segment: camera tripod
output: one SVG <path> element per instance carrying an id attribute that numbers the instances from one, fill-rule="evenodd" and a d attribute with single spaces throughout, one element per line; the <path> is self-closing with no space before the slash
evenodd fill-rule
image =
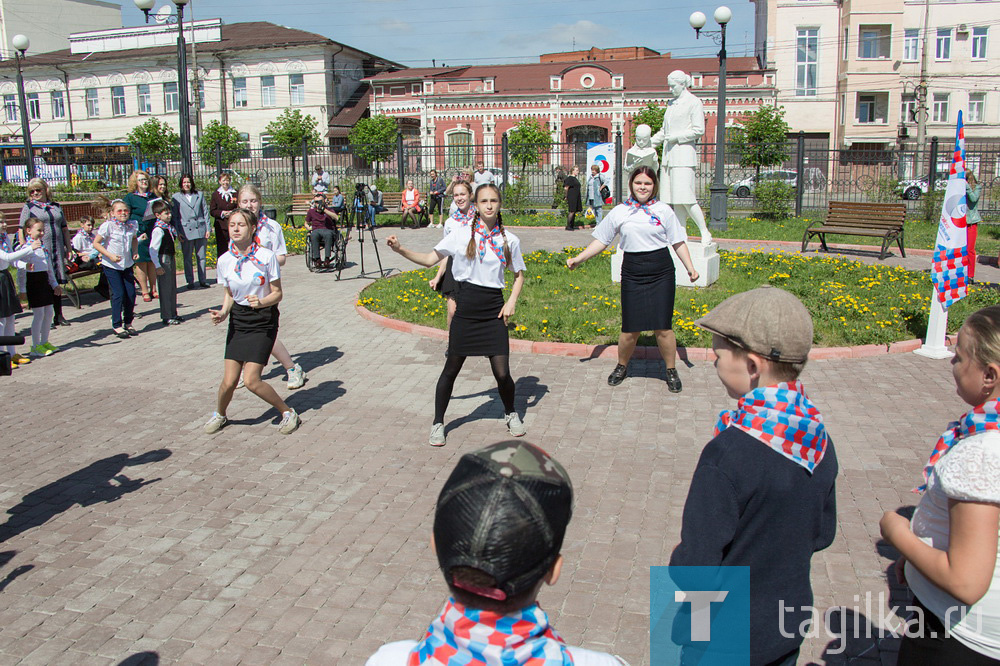
<path id="1" fill-rule="evenodd" d="M 362 189 L 365 185 L 359 184 L 354 201 L 354 211 L 359 244 L 360 264 L 361 271 L 358 277 L 387 277 L 393 269 L 383 269 L 381 262 L 378 247 L 378 243 L 375 233 L 375 220 L 373 210 L 368 204 L 367 198 L 364 194 Z M 370 235 L 371 243 L 374 248 L 378 265 L 378 271 L 366 272 L 364 264 L 364 246 L 366 229 Z"/>

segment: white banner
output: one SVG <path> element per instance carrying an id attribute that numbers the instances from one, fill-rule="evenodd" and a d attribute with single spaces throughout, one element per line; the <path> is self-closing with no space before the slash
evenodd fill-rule
<path id="1" fill-rule="evenodd" d="M 583 175 L 584 178 L 589 178 L 591 172 L 590 167 L 596 164 L 602 177 L 604 182 L 608 187 L 613 197 L 614 193 L 614 182 L 615 148 L 614 144 L 610 142 L 604 143 L 588 143 L 587 158 L 587 168 Z"/>

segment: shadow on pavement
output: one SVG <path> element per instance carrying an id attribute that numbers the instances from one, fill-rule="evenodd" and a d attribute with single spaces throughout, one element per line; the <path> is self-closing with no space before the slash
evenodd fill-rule
<path id="1" fill-rule="evenodd" d="M 286 403 L 296 410 L 300 414 L 313 409 L 319 409 L 346 394 L 346 389 L 343 388 L 343 382 L 339 380 L 332 380 L 313 385 L 308 384 L 303 388 L 290 393 L 285 399 Z"/>
<path id="2" fill-rule="evenodd" d="M 121 661 L 117 666 L 157 666 L 160 661 L 158 653 L 151 651 L 144 651 L 130 656 Z"/>
<path id="3" fill-rule="evenodd" d="M 308 373 L 316 369 L 327 365 L 343 357 L 343 352 L 341 352 L 337 346 L 330 346 L 317 350 L 309 351 L 297 354 L 292 359 Z M 272 365 L 266 374 L 262 374 L 262 379 L 266 381 L 278 377 L 284 377 L 287 372 L 284 368 L 279 365 Z"/>
<path id="4" fill-rule="evenodd" d="M 490 396 L 491 400 L 478 406 L 470 413 L 446 424 L 446 433 L 450 432 L 467 423 L 479 420 L 490 419 L 498 419 L 503 426 L 504 411 L 497 389 L 493 388 L 473 394 L 458 396 L 453 396 L 452 400 L 486 396 Z M 517 378 L 515 385 L 515 409 L 522 414 L 526 409 L 536 406 L 549 391 L 548 386 L 540 383 L 538 377 L 532 376 Z"/>
<path id="5" fill-rule="evenodd" d="M 113 502 L 125 495 L 161 479 L 130 479 L 121 473 L 124 468 L 161 461 L 172 455 L 169 449 L 157 449 L 132 457 L 123 453 L 102 459 L 25 495 L 20 503 L 6 511 L 10 516 L 6 523 L 0 526 L 0 543 L 40 525 L 75 505 L 88 506 L 102 502 Z"/>
<path id="6" fill-rule="evenodd" d="M 7 588 L 16 578 L 33 569 L 34 565 L 21 565 L 7 573 L 5 577 L 0 582 L 0 593 Z M 11 550 L 0 553 L 0 567 L 4 566 L 10 562 L 18 552 Z"/>

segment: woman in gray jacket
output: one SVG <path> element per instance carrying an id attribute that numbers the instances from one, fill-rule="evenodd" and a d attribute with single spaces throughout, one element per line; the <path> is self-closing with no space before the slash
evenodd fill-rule
<path id="1" fill-rule="evenodd" d="M 209 287 L 206 271 L 206 256 L 207 240 L 210 236 L 209 213 L 203 194 L 198 192 L 192 174 L 182 174 L 179 181 L 179 191 L 172 196 L 172 216 L 173 222 L 179 233 L 187 289 L 204 288 Z M 194 282 L 192 254 L 197 257 L 198 283 Z"/>

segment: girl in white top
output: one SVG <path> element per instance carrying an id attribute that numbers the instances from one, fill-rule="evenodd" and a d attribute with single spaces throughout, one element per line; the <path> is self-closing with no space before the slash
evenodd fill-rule
<path id="1" fill-rule="evenodd" d="M 282 434 L 289 434 L 299 427 L 300 421 L 297 413 L 281 399 L 271 386 L 260 378 L 277 334 L 279 314 L 277 307 L 282 298 L 279 262 L 274 252 L 256 244 L 257 214 L 247 209 L 237 209 L 227 218 L 231 249 L 217 260 L 217 276 L 219 283 L 225 287 L 224 301 L 220 309 L 208 311 L 215 325 L 230 318 L 224 362 L 224 376 L 218 391 L 217 409 L 204 428 L 206 433 L 215 433 L 228 423 L 226 412 L 242 374 L 246 388 L 282 413 L 282 421 L 279 429 Z"/>
<path id="2" fill-rule="evenodd" d="M 31 329 L 32 344 L 30 355 L 36 357 L 49 356 L 59 349 L 48 342 L 53 316 L 53 305 L 55 298 L 61 296 L 62 292 L 55 275 L 53 260 L 46 248 L 42 246 L 35 248 L 35 241 L 41 241 L 44 235 L 44 223 L 36 218 L 29 218 L 25 221 L 23 229 L 26 240 L 33 248 L 31 252 L 17 261 L 19 293 L 26 296 L 33 315 Z"/>
<path id="3" fill-rule="evenodd" d="M 15 336 L 15 316 L 22 312 L 17 292 L 8 269 L 13 264 L 32 255 L 43 247 L 42 239 L 32 240 L 16 250 L 12 249 L 13 240 L 6 232 L 6 221 L 4 215 L 0 212 L 0 336 Z M 30 357 L 15 353 L 14 345 L 8 345 L 5 349 L 11 357 L 11 366 L 15 367 L 30 363 Z"/>
<path id="4" fill-rule="evenodd" d="M 631 198 L 614 208 L 593 231 L 594 240 L 578 255 L 567 260 L 567 267 L 572 269 L 606 249 L 617 235 L 621 235 L 620 248 L 626 253 L 622 278 L 622 313 L 623 323 L 618 344 L 618 364 L 608 379 L 609 385 L 616 386 L 626 377 L 628 364 L 642 330 L 654 330 L 659 350 L 665 362 L 668 388 L 672 392 L 680 392 L 681 384 L 676 368 L 676 339 L 672 327 L 674 284 L 673 264 L 667 246 L 673 247 L 693 283 L 698 277 L 685 242 L 686 234 L 669 205 L 657 200 L 657 175 L 648 166 L 640 166 L 632 172 L 629 183 Z M 659 279 L 642 284 L 629 278 L 627 267 L 632 261 L 648 263 L 651 259 L 663 263 Z"/>
<path id="5" fill-rule="evenodd" d="M 998 523 L 1000 519 L 1000 324 L 1000 305 L 985 308 L 968 317 L 959 332 L 951 369 L 959 398 L 974 408 L 953 423 L 938 441 L 924 472 L 926 487 L 911 522 L 894 511 L 885 512 L 880 524 L 883 537 L 902 554 L 895 567 L 899 583 L 908 583 L 914 594 L 920 627 L 910 625 L 901 645 L 898 664 L 995 664 L 1000 658 L 1000 568 L 998 560 Z"/>
<path id="6" fill-rule="evenodd" d="M 510 376 L 509 359 L 509 342 L 506 325 L 515 312 L 516 303 L 523 285 L 525 267 L 518 238 L 504 230 L 500 214 L 501 200 L 499 189 L 494 185 L 485 183 L 476 192 L 476 216 L 469 226 L 469 234 L 457 232 L 448 234 L 430 253 L 420 253 L 405 249 L 394 234 L 387 239 L 388 246 L 414 263 L 430 267 L 451 256 L 454 260 L 452 268 L 455 280 L 461 284 L 457 294 L 457 309 L 449 327 L 449 345 L 447 359 L 437 384 L 435 396 L 435 414 L 429 441 L 432 446 L 445 445 L 444 417 L 456 379 L 467 356 L 488 356 L 504 407 L 506 424 L 511 435 L 522 436 L 527 432 L 514 408 L 515 385 Z M 516 275 L 508 298 L 505 302 L 501 292 L 505 285 L 505 274 L 508 270 Z"/>
<path id="7" fill-rule="evenodd" d="M 133 219 L 129 219 L 130 206 L 121 200 L 117 200 L 111 203 L 111 219 L 105 221 L 99 228 L 93 242 L 93 246 L 102 257 L 102 265 L 111 293 L 111 312 L 113 331 L 118 338 L 125 339 L 138 333 L 133 327 L 135 296 L 135 282 L 133 276 L 133 264 L 139 258 L 138 243 L 138 223 Z"/>
<path id="8" fill-rule="evenodd" d="M 471 200 L 471 185 L 464 181 L 459 181 L 454 184 L 452 191 L 456 208 L 443 225 L 443 238 L 447 237 L 450 233 L 467 227 L 474 217 L 476 212 Z M 450 330 L 451 322 L 455 312 L 456 302 L 454 297 L 455 281 L 453 275 L 447 276 L 451 270 L 452 260 L 450 257 L 440 263 L 436 276 L 428 282 L 430 286 L 435 291 L 441 288 L 442 293 L 447 299 L 447 324 Z"/>
<path id="9" fill-rule="evenodd" d="M 275 254 L 279 265 L 283 266 L 286 260 L 287 252 L 283 231 L 280 225 L 263 214 L 261 210 L 262 198 L 261 194 L 257 187 L 252 184 L 247 183 L 240 188 L 237 196 L 239 207 L 247 209 L 259 216 L 259 221 L 256 231 L 256 241 L 259 246 L 270 250 Z M 287 373 L 287 388 L 291 390 L 302 388 L 307 378 L 305 371 L 297 364 L 293 362 L 289 352 L 280 340 L 276 340 L 271 354 L 285 369 Z"/>

